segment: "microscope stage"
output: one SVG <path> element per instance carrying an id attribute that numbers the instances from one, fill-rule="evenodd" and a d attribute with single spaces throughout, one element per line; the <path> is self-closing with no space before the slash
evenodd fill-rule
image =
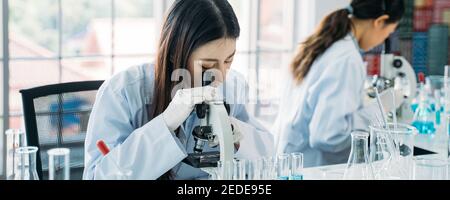
<path id="1" fill-rule="evenodd" d="M 195 153 L 189 154 L 187 158 L 186 158 L 181 162 L 183 162 L 195 168 L 204 168 L 217 167 L 217 163 L 220 159 L 220 152 L 206 152 L 204 153 Z"/>

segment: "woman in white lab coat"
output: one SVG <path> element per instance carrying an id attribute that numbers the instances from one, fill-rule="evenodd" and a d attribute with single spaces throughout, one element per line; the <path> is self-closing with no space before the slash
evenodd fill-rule
<path id="1" fill-rule="evenodd" d="M 291 65 L 286 90 L 281 100 L 279 116 L 274 125 L 273 130 L 276 135 L 276 153 L 303 152 L 305 167 L 345 163 L 348 158 L 351 140 L 350 134 L 354 130 L 366 130 L 374 118 L 373 113 L 378 111 L 373 104 L 364 105 L 364 84 L 366 77 L 366 70 L 361 53 L 381 44 L 396 28 L 404 12 L 404 0 L 353 0 L 348 7 L 334 12 L 325 18 L 315 33 L 299 46 L 299 51 L 295 56 Z M 398 93 L 397 97 L 402 98 Z"/>
<path id="2" fill-rule="evenodd" d="M 181 162 L 194 150 L 193 128 L 199 125 L 199 121 L 193 111 L 194 105 L 223 97 L 230 105 L 230 121 L 233 127 L 235 137 L 236 157 L 251 159 L 273 154 L 272 136 L 248 114 L 245 108 L 247 89 L 243 78 L 235 72 L 229 70 L 236 52 L 236 41 L 240 33 L 240 28 L 234 11 L 226 0 L 177 0 L 171 8 L 163 26 L 155 63 L 133 67 L 116 75 L 104 83 L 100 89 L 89 122 L 85 147 L 85 164 L 84 179 L 116 179 L 117 173 L 131 171 L 131 179 L 192 179 L 205 178 L 207 174 Z M 201 87 L 201 72 L 213 69 L 218 72 L 214 86 Z M 102 156 L 95 143 L 100 140 L 104 140 L 111 150 L 106 156 Z M 204 152 L 210 152 L 219 148 L 206 146 Z"/>

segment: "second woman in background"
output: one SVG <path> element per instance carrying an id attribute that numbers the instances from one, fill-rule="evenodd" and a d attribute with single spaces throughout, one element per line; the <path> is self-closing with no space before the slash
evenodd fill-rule
<path id="1" fill-rule="evenodd" d="M 364 106 L 364 84 L 366 76 L 366 72 L 361 53 L 383 43 L 396 28 L 404 12 L 404 0 L 353 0 L 350 6 L 336 11 L 325 18 L 316 32 L 300 45 L 299 52 L 295 57 L 290 68 L 290 80 L 287 84 L 287 89 L 281 100 L 280 114 L 274 126 L 274 133 L 277 133 L 276 147 L 278 153 L 304 152 L 304 163 L 305 167 L 343 163 L 347 161 L 350 148 L 350 133 L 354 130 L 368 128 L 373 113 L 377 110 L 372 106 Z"/>

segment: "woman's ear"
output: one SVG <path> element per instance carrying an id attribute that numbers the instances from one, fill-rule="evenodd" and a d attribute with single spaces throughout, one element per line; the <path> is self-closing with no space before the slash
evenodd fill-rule
<path id="1" fill-rule="evenodd" d="M 382 28 L 388 23 L 386 23 L 389 18 L 389 15 L 383 15 L 374 20 L 373 24 L 375 28 Z"/>

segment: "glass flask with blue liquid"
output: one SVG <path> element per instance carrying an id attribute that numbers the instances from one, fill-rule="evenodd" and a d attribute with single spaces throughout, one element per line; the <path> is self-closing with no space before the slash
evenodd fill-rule
<path id="1" fill-rule="evenodd" d="M 435 123 L 435 115 L 427 101 L 427 97 L 424 92 L 423 87 L 420 92 L 420 100 L 419 105 L 416 111 L 415 112 L 414 119 L 412 125 L 418 129 L 419 134 L 432 134 L 436 132 Z"/>

